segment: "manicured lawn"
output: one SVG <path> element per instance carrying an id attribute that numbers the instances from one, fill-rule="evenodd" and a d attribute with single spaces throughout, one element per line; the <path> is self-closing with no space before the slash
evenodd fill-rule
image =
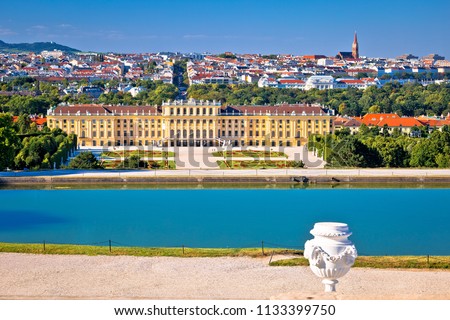
<path id="1" fill-rule="evenodd" d="M 242 150 L 238 151 L 221 151 L 213 152 L 213 156 L 218 157 L 228 157 L 226 158 L 235 157 L 246 157 L 259 158 L 280 157 L 284 157 L 288 158 L 286 154 L 282 152 L 254 150 Z"/>
<path id="2" fill-rule="evenodd" d="M 30 253 L 35 254 L 64 254 L 99 255 L 118 255 L 141 256 L 163 256 L 186 257 L 219 257 L 228 256 L 232 257 L 243 256 L 249 256 L 253 257 L 262 256 L 261 248 L 191 248 L 185 247 L 183 252 L 183 247 L 171 248 L 149 248 L 116 246 L 113 242 L 110 253 L 109 246 L 106 241 L 104 246 L 65 245 L 55 244 L 46 244 L 44 252 L 44 244 L 28 244 L 6 243 L 0 243 L 0 252 Z M 302 252 L 286 249 L 274 249 L 275 254 L 299 254 Z M 273 249 L 269 250 L 271 255 Z M 267 250 L 264 254 L 268 255 Z"/>
<path id="3" fill-rule="evenodd" d="M 353 267 L 376 268 L 412 268 L 423 269 L 427 268 L 440 269 L 450 269 L 450 256 L 431 256 L 428 258 L 425 256 L 358 256 Z M 296 258 L 276 261 L 269 264 L 272 266 L 308 266 L 309 264 L 308 260 L 302 257 L 303 258 Z"/>
<path id="4" fill-rule="evenodd" d="M 264 161 L 264 160 L 245 161 L 241 160 L 226 160 L 224 161 L 220 159 L 217 163 L 221 169 L 275 169 L 294 168 L 298 168 L 298 163 L 295 161 L 271 160 Z"/>
<path id="5" fill-rule="evenodd" d="M 146 169 L 172 169 L 170 170 L 176 169 L 176 165 L 175 161 L 171 160 L 165 161 L 167 160 L 148 160 L 150 161 L 146 161 L 147 165 Z M 105 169 L 124 169 L 120 166 L 122 162 L 123 161 L 117 160 L 106 160 L 102 162 L 102 163 Z"/>
<path id="6" fill-rule="evenodd" d="M 110 157 L 114 158 L 129 157 L 133 155 L 137 155 L 141 157 L 174 157 L 175 153 L 174 152 L 158 151 L 130 150 L 126 150 L 124 151 L 106 151 L 101 154 L 102 157 Z"/>
<path id="7" fill-rule="evenodd" d="M 104 245 L 100 246 L 57 244 L 46 244 L 44 249 L 43 243 L 36 244 L 0 243 L 0 252 L 39 254 L 55 254 L 68 255 L 72 254 L 93 256 L 97 255 L 126 256 L 162 256 L 185 257 L 237 257 L 241 256 L 260 257 L 263 255 L 261 248 L 210 248 L 166 247 L 127 247 L 118 245 L 112 241 L 111 253 L 108 241 L 104 241 Z M 359 256 L 356 260 L 354 267 L 369 268 L 378 268 L 382 269 L 389 268 L 442 269 L 450 269 L 450 256 Z M 270 263 L 270 266 L 284 266 L 288 267 L 297 266 L 309 266 L 308 260 L 302 257 L 275 261 Z M 300 256 L 304 253 L 300 250 L 295 250 L 279 248 L 266 248 L 264 256 L 279 255 Z"/>
<path id="8" fill-rule="evenodd" d="M 156 161 L 148 161 L 148 169 L 168 169 L 172 170 L 176 169 L 176 162 L 171 160 L 168 161 L 164 160 L 160 160 Z"/>
<path id="9" fill-rule="evenodd" d="M 121 161 L 119 160 L 106 160 L 102 162 L 103 167 L 106 169 L 114 169 L 118 167 L 120 165 Z"/>

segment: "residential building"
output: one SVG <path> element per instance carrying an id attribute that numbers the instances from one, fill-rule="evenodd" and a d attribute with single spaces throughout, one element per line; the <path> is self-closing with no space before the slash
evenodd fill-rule
<path id="1" fill-rule="evenodd" d="M 328 89 L 332 89 L 336 87 L 336 83 L 335 79 L 331 76 L 310 76 L 306 81 L 305 86 L 305 90 L 316 89 L 323 90 Z"/>
<path id="2" fill-rule="evenodd" d="M 361 125 L 361 121 L 355 118 L 347 116 L 337 116 L 334 121 L 334 125 L 335 131 L 341 130 L 342 129 L 347 128 L 349 129 L 351 134 L 354 134 L 358 132 Z"/>

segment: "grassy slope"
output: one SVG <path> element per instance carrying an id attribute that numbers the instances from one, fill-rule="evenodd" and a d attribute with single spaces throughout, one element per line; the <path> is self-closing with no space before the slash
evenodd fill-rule
<path id="1" fill-rule="evenodd" d="M 425 256 L 359 256 L 356 260 L 354 267 L 377 268 L 414 268 L 421 269 L 425 268 L 446 269 L 450 269 L 450 256 L 431 256 L 428 258 Z M 270 266 L 308 266 L 309 264 L 308 260 L 304 258 L 292 258 L 294 259 L 279 260 L 271 263 Z"/>
<path id="2" fill-rule="evenodd" d="M 185 257 L 211 257 L 234 256 L 249 256 L 254 257 L 262 255 L 260 248 L 188 248 L 184 248 L 184 255 L 182 247 L 174 248 L 154 248 L 132 247 L 122 247 L 112 246 L 111 252 L 109 252 L 109 245 L 101 246 L 69 245 L 63 244 L 46 244 L 45 251 L 43 243 L 36 244 L 0 243 L 0 252 L 30 253 L 37 254 L 68 254 L 91 255 L 119 255 L 142 256 L 162 256 Z M 288 250 L 284 249 L 274 249 L 276 254 L 290 254 L 301 253 L 298 251 Z"/>
<path id="3" fill-rule="evenodd" d="M 123 247 L 113 246 L 110 253 L 108 245 L 102 246 L 69 245 L 65 244 L 46 244 L 45 249 L 43 244 L 32 244 L 0 243 L 0 252 L 28 253 L 35 254 L 61 254 L 92 255 L 108 255 L 117 256 L 121 255 L 138 256 L 145 256 L 149 257 L 158 256 L 187 257 L 222 257 L 226 256 L 233 257 L 245 256 L 254 257 L 262 257 L 261 248 L 184 248 L 184 253 L 182 247 L 174 248 L 154 248 L 132 247 Z M 359 256 L 356 261 L 354 267 L 379 268 L 412 268 L 423 269 L 427 268 L 438 269 L 450 269 L 450 256 L 431 256 L 428 258 L 425 256 Z M 271 266 L 308 266 L 309 262 L 305 258 L 301 257 L 275 261 L 270 263 Z M 271 254 L 294 255 L 301 256 L 303 251 L 278 248 L 277 249 L 267 248 L 265 251 L 265 256 L 270 256 Z"/>

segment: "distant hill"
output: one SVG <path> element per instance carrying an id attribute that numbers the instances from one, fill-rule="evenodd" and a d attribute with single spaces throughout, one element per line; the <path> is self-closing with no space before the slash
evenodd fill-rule
<path id="1" fill-rule="evenodd" d="M 34 52 L 38 53 L 45 50 L 51 51 L 56 50 L 60 50 L 64 52 L 70 53 L 81 52 L 79 50 L 62 45 L 52 42 L 45 42 L 25 43 L 9 44 L 4 42 L 0 40 L 0 52 L 6 53 L 29 52 Z"/>

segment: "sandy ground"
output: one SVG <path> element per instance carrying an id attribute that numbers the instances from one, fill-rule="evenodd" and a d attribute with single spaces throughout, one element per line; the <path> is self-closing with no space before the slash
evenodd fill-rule
<path id="1" fill-rule="evenodd" d="M 353 268 L 338 284 L 336 293 L 324 293 L 320 280 L 312 274 L 308 267 L 268 267 L 268 258 L 231 257 L 217 258 L 173 258 L 169 257 L 91 256 L 34 255 L 28 254 L 0 253 L 0 299 L 450 299 L 450 271 L 398 270 L 381 270 L 362 268 Z"/>

